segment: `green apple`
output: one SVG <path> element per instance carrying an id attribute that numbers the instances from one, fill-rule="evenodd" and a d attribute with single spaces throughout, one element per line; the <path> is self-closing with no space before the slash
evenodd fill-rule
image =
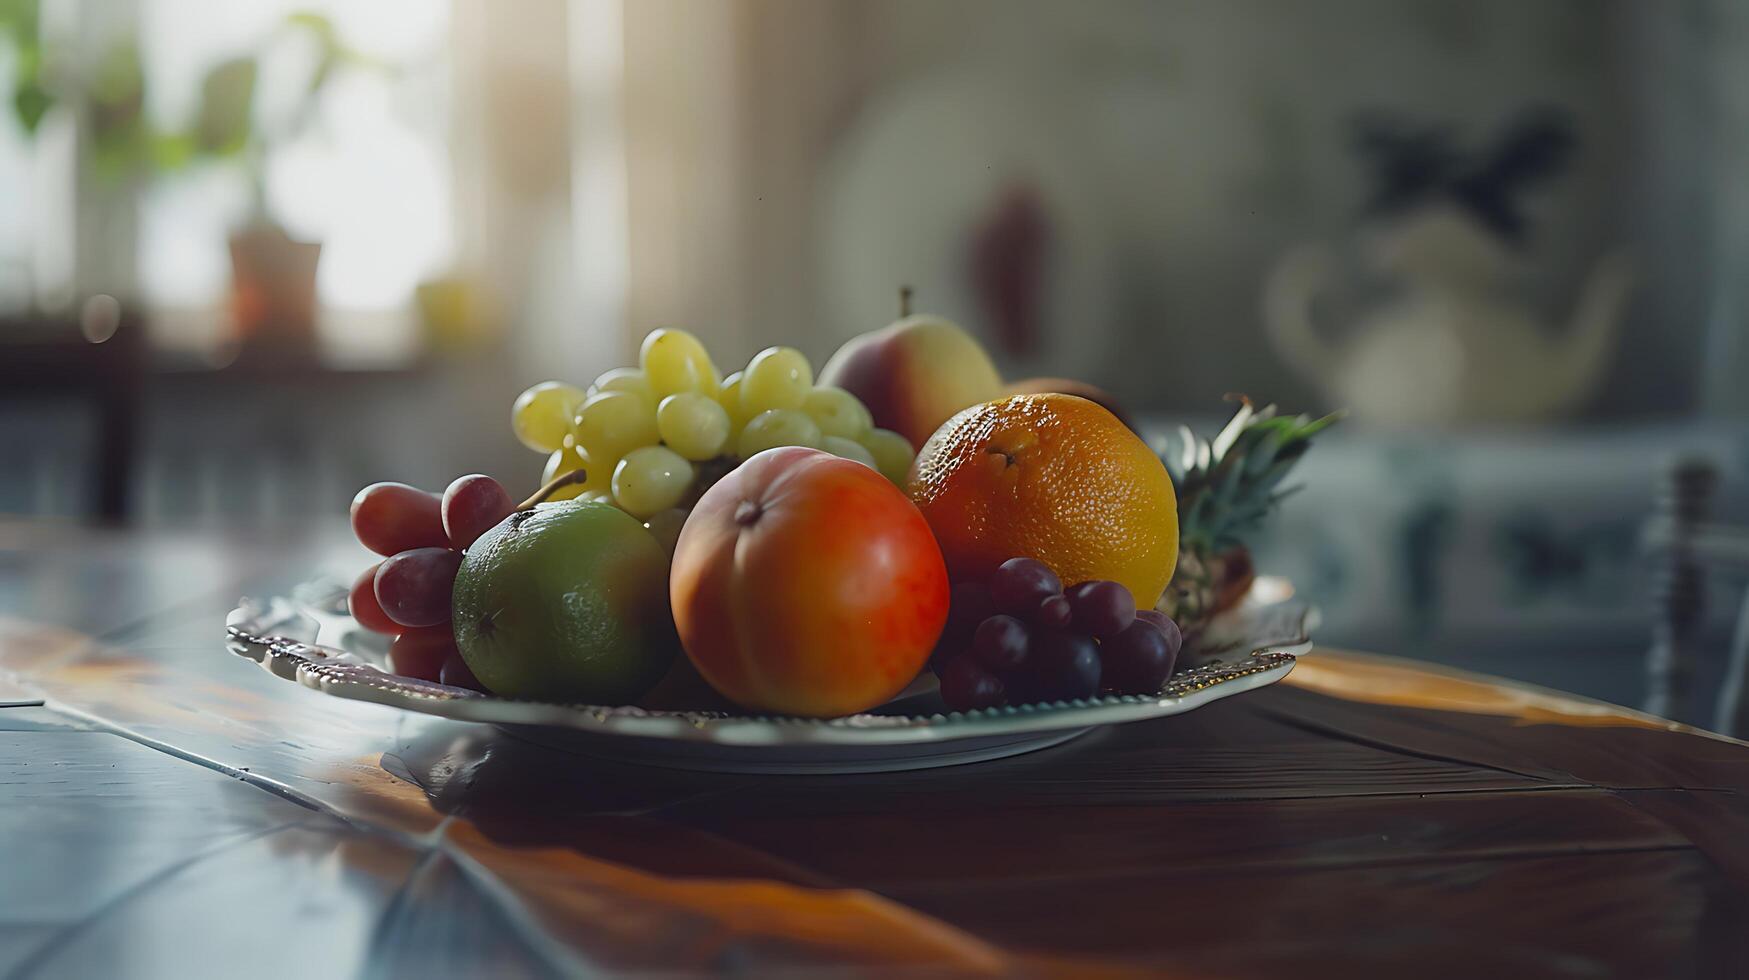
<path id="1" fill-rule="evenodd" d="M 571 499 L 512 514 L 469 547 L 458 572 L 453 593 L 453 626 L 461 656 L 485 688 L 501 696 L 552 701 L 604 704 L 625 704 L 645 693 L 667 672 L 679 648 L 668 599 L 668 558 L 659 542 L 639 521 L 611 504 Z"/>

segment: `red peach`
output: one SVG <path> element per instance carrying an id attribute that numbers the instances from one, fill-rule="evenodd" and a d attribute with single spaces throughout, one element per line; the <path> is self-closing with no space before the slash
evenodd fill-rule
<path id="1" fill-rule="evenodd" d="M 860 463 L 798 446 L 760 452 L 713 486 L 699 500 L 678 538 L 670 579 L 671 606 L 683 646 L 699 673 L 722 695 L 750 710 L 823 717 L 855 713 L 884 703 L 906 687 L 922 669 L 945 624 L 950 587 L 943 557 L 927 524 L 905 495 L 876 471 Z"/>

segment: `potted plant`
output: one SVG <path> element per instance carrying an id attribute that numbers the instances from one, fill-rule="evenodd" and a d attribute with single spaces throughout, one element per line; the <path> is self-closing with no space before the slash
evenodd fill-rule
<path id="1" fill-rule="evenodd" d="M 384 65 L 344 46 L 329 18 L 308 12 L 289 15 L 252 53 L 216 64 L 203 79 L 196 111 L 185 127 L 166 129 L 155 127 L 143 112 L 145 88 L 137 47 L 129 40 L 115 43 L 92 65 L 81 65 L 40 43 L 36 0 L 0 0 L 0 34 L 10 35 L 18 53 L 12 109 L 26 133 L 34 133 L 48 112 L 60 103 L 76 114 L 90 147 L 86 158 L 98 186 L 131 202 L 141 179 L 202 163 L 224 163 L 241 167 L 251 186 L 249 211 L 228 238 L 233 275 L 230 301 L 234 338 L 246 348 L 266 348 L 278 353 L 308 353 L 315 337 L 316 279 L 322 244 L 295 240 L 267 208 L 266 165 L 277 145 L 296 139 L 312 125 L 326 88 L 343 68 L 387 69 Z M 300 38 L 315 44 L 313 66 L 294 103 L 281 119 L 269 122 L 258 109 L 257 86 L 260 62 L 273 46 Z"/>

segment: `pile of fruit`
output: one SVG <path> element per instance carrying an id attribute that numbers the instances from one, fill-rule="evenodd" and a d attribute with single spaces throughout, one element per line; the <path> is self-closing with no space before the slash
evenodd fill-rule
<path id="1" fill-rule="evenodd" d="M 586 389 L 551 381 L 527 389 L 512 407 L 514 435 L 547 458 L 540 490 L 519 505 L 498 482 L 480 474 L 458 478 L 441 496 L 396 483 L 369 486 L 354 499 L 351 518 L 360 543 L 386 557 L 356 580 L 349 604 L 360 626 L 394 635 L 389 666 L 399 674 L 516 698 L 623 705 L 694 689 L 752 711 L 829 718 L 882 705 L 931 668 L 951 710 L 1160 692 L 1185 640 L 1232 597 L 1233 575 L 1249 574 L 1237 536 L 1280 497 L 1279 481 L 1325 420 L 1286 419 L 1246 406 L 1214 444 L 1192 442 L 1176 475 L 1131 431 L 1106 395 L 1081 384 L 1042 378 L 1005 385 L 981 346 L 954 323 L 913 316 L 845 344 L 818 376 L 799 351 L 774 346 L 724 378 L 696 337 L 661 329 L 644 339 L 637 367 L 608 371 Z"/>

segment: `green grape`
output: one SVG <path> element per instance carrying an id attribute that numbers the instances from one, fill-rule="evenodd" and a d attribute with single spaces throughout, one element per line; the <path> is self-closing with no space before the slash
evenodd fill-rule
<path id="1" fill-rule="evenodd" d="M 807 414 L 795 410 L 773 409 L 758 414 L 746 424 L 737 440 L 737 454 L 744 459 L 764 450 L 784 446 L 802 446 L 818 448 L 822 438 L 819 427 Z"/>
<path id="2" fill-rule="evenodd" d="M 903 436 L 890 430 L 875 428 L 865 434 L 858 440 L 874 456 L 876 468 L 891 481 L 900 486 L 904 487 L 915 454 L 909 441 Z"/>
<path id="3" fill-rule="evenodd" d="M 653 515 L 645 521 L 645 526 L 657 539 L 667 553 L 672 557 L 681 530 L 689 515 L 688 511 L 678 508 L 669 508 Z"/>
<path id="4" fill-rule="evenodd" d="M 513 405 L 512 426 L 516 437 L 526 446 L 538 452 L 550 453 L 561 448 L 572 418 L 585 398 L 584 392 L 572 386 L 554 380 L 534 385 L 520 394 Z"/>
<path id="5" fill-rule="evenodd" d="M 834 455 L 862 463 L 878 471 L 878 466 L 872 453 L 860 443 L 850 439 L 832 435 L 825 435 L 822 440 L 820 448 Z"/>
<path id="6" fill-rule="evenodd" d="M 602 489 L 585 490 L 576 498 L 584 502 L 600 503 L 613 506 L 614 502 L 610 491 Z"/>
<path id="7" fill-rule="evenodd" d="M 737 371 L 724 378 L 717 393 L 717 399 L 729 416 L 731 427 L 730 437 L 732 441 L 740 432 L 749 417 L 742 409 L 740 398 L 740 388 L 744 372 Z"/>
<path id="8" fill-rule="evenodd" d="M 621 508 L 636 517 L 647 518 L 661 511 L 674 507 L 683 499 L 693 480 L 694 472 L 691 463 L 672 450 L 662 446 L 643 446 L 630 451 L 616 466 L 612 478 L 613 497 Z"/>
<path id="9" fill-rule="evenodd" d="M 561 475 L 580 469 L 585 469 L 587 478 L 583 483 L 573 484 L 557 490 L 546 499 L 553 500 L 562 500 L 574 498 L 588 491 L 606 488 L 611 474 L 602 473 L 573 449 L 567 448 L 550 453 L 540 480 L 542 487 Z"/>
<path id="10" fill-rule="evenodd" d="M 587 457 L 605 467 L 610 467 L 632 449 L 656 444 L 659 440 L 653 406 L 639 395 L 624 391 L 608 391 L 596 394 L 583 403 L 575 419 L 575 440 Z"/>
<path id="11" fill-rule="evenodd" d="M 640 369 L 623 367 L 610 370 L 599 376 L 587 392 L 590 396 L 607 391 L 627 391 L 641 396 L 654 407 L 658 400 L 645 373 Z"/>
<path id="12" fill-rule="evenodd" d="M 802 408 L 819 426 L 823 434 L 853 440 L 861 436 L 872 428 L 871 414 L 854 395 L 840 388 L 832 387 L 816 387 L 806 395 Z"/>
<path id="13" fill-rule="evenodd" d="M 670 329 L 657 329 L 645 337 L 640 352 L 640 364 L 657 399 L 681 392 L 714 392 L 718 382 L 718 375 L 704 346 L 693 336 L 685 331 Z"/>
<path id="14" fill-rule="evenodd" d="M 686 459 L 696 461 L 713 458 L 721 453 L 729 438 L 731 422 L 728 413 L 713 399 L 695 392 L 684 392 L 663 398 L 657 412 L 657 428 L 663 443 Z"/>
<path id="15" fill-rule="evenodd" d="M 774 409 L 800 410 L 813 383 L 812 369 L 804 355 L 790 347 L 771 347 L 754 356 L 743 373 L 740 388 L 740 402 L 743 410 L 750 419 L 761 412 Z"/>

